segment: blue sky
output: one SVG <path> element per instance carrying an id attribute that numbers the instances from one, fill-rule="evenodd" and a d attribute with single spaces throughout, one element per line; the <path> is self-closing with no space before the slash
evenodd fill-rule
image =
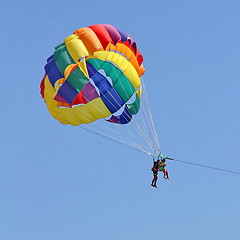
<path id="1" fill-rule="evenodd" d="M 239 175 L 235 175 L 175 162 L 169 162 L 167 167 L 170 175 L 170 181 L 159 178 L 158 189 L 150 188 L 152 159 L 148 156 L 116 143 L 70 126 L 64 126 L 51 117 L 39 93 L 39 85 L 44 73 L 43 67 L 56 45 L 60 43 L 76 29 L 98 23 L 108 23 L 121 27 L 135 39 L 145 59 L 144 64 L 146 71 L 144 78 L 162 151 L 178 159 L 206 165 L 240 171 L 239 153 L 240 145 L 239 81 L 240 47 L 239 16 L 240 2 L 231 0 L 191 1 L 124 1 L 118 2 L 104 1 L 22 1 L 3 1 L 1 11 L 1 90 L 0 179 L 0 239 L 9 240 L 41 240 L 112 239 L 117 240 L 134 239 L 138 240 L 155 239 L 195 239 L 239 239 L 240 208 Z"/>

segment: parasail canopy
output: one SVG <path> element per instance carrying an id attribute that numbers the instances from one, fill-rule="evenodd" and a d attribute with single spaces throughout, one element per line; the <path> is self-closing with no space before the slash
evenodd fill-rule
<path id="1" fill-rule="evenodd" d="M 133 115 L 137 114 L 140 108 L 141 86 L 140 76 L 145 72 L 142 64 L 143 58 L 134 41 L 128 34 L 108 24 L 99 24 L 76 30 L 73 35 L 71 35 L 64 40 L 64 42 L 56 47 L 53 55 L 48 58 L 45 68 L 46 73 L 41 84 L 41 94 L 45 101 L 52 116 L 64 124 L 79 125 L 85 123 L 90 123 L 103 118 L 108 118 L 107 121 L 119 124 L 125 124 L 131 121 Z M 121 114 L 116 114 L 119 110 Z"/>
<path id="2" fill-rule="evenodd" d="M 45 67 L 45 74 L 41 83 L 41 93 L 42 97 L 46 103 L 49 111 L 53 117 L 63 124 L 69 124 L 75 126 L 87 126 L 89 130 L 103 136 L 125 144 L 150 155 L 154 152 L 159 152 L 159 146 L 149 106 L 145 110 L 143 100 L 146 95 L 142 96 L 144 92 L 143 80 L 139 78 L 144 74 L 145 70 L 142 64 L 143 60 L 143 56 L 138 49 L 136 43 L 130 35 L 120 29 L 108 24 L 98 24 L 78 29 L 65 39 L 63 43 L 56 46 L 53 54 L 48 58 Z M 143 112 L 142 123 L 137 120 L 140 110 Z M 107 128 L 105 131 L 102 126 L 96 128 L 95 125 L 99 122 Z M 120 130 L 114 131 L 112 126 L 121 126 Z M 129 125 L 131 130 L 126 130 L 125 125 Z M 141 143 L 141 137 L 145 143 Z M 151 148 L 147 149 L 147 145 Z"/>

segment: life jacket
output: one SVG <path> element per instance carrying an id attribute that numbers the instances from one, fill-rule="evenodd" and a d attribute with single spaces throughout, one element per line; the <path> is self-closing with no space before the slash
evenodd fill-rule
<path id="1" fill-rule="evenodd" d="M 164 162 L 160 162 L 159 166 L 159 170 L 162 171 L 163 171 L 165 167 L 165 163 Z"/>

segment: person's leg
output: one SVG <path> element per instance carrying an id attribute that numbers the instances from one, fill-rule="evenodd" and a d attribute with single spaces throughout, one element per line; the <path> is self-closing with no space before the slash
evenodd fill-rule
<path id="1" fill-rule="evenodd" d="M 154 175 L 151 186 L 155 187 L 156 185 L 157 179 L 157 177 L 158 179 L 157 174 L 154 173 Z"/>
<path id="2" fill-rule="evenodd" d="M 151 186 L 154 186 L 155 178 L 155 176 L 154 176 L 152 181 Z"/>
<path id="3" fill-rule="evenodd" d="M 168 172 L 166 169 L 166 173 L 167 179 L 169 179 Z"/>
<path id="4" fill-rule="evenodd" d="M 158 188 L 157 187 L 156 184 L 158 179 L 158 175 L 155 175 L 155 180 L 154 187 Z"/>
<path id="5" fill-rule="evenodd" d="M 165 179 L 169 179 L 168 175 L 168 171 L 165 169 L 163 170 L 164 176 Z"/>

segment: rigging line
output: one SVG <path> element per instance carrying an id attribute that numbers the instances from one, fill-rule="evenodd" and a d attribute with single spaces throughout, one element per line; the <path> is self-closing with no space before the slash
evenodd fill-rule
<path id="1" fill-rule="evenodd" d="M 103 121 L 99 120 L 96 124 L 98 126 L 93 126 L 95 125 L 94 123 L 90 125 L 86 126 L 86 128 L 90 128 L 96 131 L 102 132 L 103 133 L 102 129 L 100 128 L 102 124 L 103 126 L 103 127 L 112 133 L 113 135 L 108 134 L 108 132 L 104 132 L 104 135 L 109 135 L 109 138 L 113 139 L 117 139 L 122 141 L 123 143 L 123 140 L 126 145 L 133 145 L 139 148 L 140 149 L 144 149 L 148 151 L 149 151 L 144 144 L 139 141 L 130 131 L 128 131 L 130 136 L 124 135 L 123 134 L 120 130 L 124 130 L 124 133 L 126 133 L 125 129 L 122 128 L 114 129 L 116 127 L 115 125 L 110 127 L 108 123 L 107 125 L 108 122 Z M 115 130 L 119 130 L 118 132 Z"/>
<path id="2" fill-rule="evenodd" d="M 103 123 L 105 126 L 106 127 L 112 131 L 115 135 L 123 139 L 124 139 L 130 143 L 134 143 L 134 145 L 137 145 L 143 149 L 148 149 L 144 143 L 140 141 L 141 139 L 142 138 L 137 138 L 137 136 L 132 133 L 129 129 L 123 128 L 127 126 L 122 126 L 122 128 L 119 127 L 119 125 L 117 126 L 113 126 L 119 129 L 115 129 L 119 131 L 118 132 L 114 131 L 113 127 L 111 127 L 105 123 Z M 124 135 L 123 136 L 123 132 L 122 131 L 124 131 Z M 119 130 L 123 130 L 121 131 Z"/>
<path id="3" fill-rule="evenodd" d="M 117 72 L 116 71 L 115 67 L 111 61 L 109 61 L 107 62 L 111 64 L 110 65 L 112 68 L 114 72 L 118 79 L 118 80 L 121 85 L 123 89 L 125 94 L 126 94 L 129 99 L 131 97 L 127 94 L 126 90 L 123 85 L 121 79 L 120 81 L 120 77 L 119 77 Z M 105 69 L 101 68 L 100 64 L 95 60 L 97 59 L 94 59 L 96 64 L 98 65 L 99 69 L 104 71 L 106 76 L 107 76 L 109 77 L 105 71 Z M 116 99 L 112 96 L 113 95 L 109 92 L 114 99 L 115 101 Z M 128 84 L 130 87 L 130 84 L 128 80 Z M 119 67 L 120 72 L 122 71 Z M 126 115 L 129 117 L 130 117 L 128 114 Z M 126 117 L 125 120 L 127 120 Z M 102 75 L 101 72 L 100 74 Z M 100 78 L 99 80 L 101 81 Z M 106 90 L 108 91 L 107 88 Z M 119 105 L 120 107 L 120 104 Z"/>
<path id="4" fill-rule="evenodd" d="M 119 106 L 120 108 L 120 105 L 117 100 L 116 100 L 114 96 L 112 96 L 113 95 L 108 91 L 110 90 L 106 89 L 107 88 L 103 85 L 107 92 L 109 92 L 110 94 L 116 102 Z M 138 127 L 138 131 L 139 129 L 140 131 L 141 132 L 143 137 L 147 140 L 148 139 L 144 133 L 142 132 L 141 128 Z M 101 80 L 97 75 L 97 79 L 101 82 L 103 82 Z M 112 103 L 107 99 L 112 106 L 114 104 Z M 101 112 L 102 112 L 100 108 L 99 110 L 98 106 L 97 109 Z M 90 70 L 93 74 L 93 70 L 90 69 Z M 99 92 L 102 93 L 102 90 L 101 92 L 99 88 Z M 152 145 L 147 141 L 150 146 Z M 90 100 L 90 104 L 93 104 L 91 102 Z M 90 116 L 91 115 L 87 114 L 88 115 Z M 97 61 L 96 63 L 98 64 Z M 124 118 L 126 119 L 125 116 Z M 79 110 L 80 112 L 80 109 Z"/>
<path id="5" fill-rule="evenodd" d="M 182 160 L 176 159 L 170 159 L 168 160 L 175 161 L 183 163 L 197 166 L 202 167 L 203 167 L 216 170 L 220 171 L 229 172 L 227 173 L 239 174 L 240 176 L 240 172 L 231 170 L 224 169 L 211 166 L 201 164 L 197 163 L 190 162 Z"/>
<path id="6" fill-rule="evenodd" d="M 123 88 L 124 91 L 127 96 L 129 97 L 124 87 L 123 86 L 122 81 L 121 83 L 120 78 L 116 72 L 116 70 L 111 61 L 110 63 L 109 61 L 110 65 L 114 71 L 116 76 L 117 76 L 120 83 Z M 121 109 L 121 106 L 119 102 L 117 100 L 109 91 L 105 86 L 104 84 L 104 86 L 105 90 L 111 95 Z M 99 69 L 101 69 L 105 72 L 106 76 L 110 77 L 106 74 L 106 73 L 104 69 L 102 69 L 100 65 L 96 60 L 97 59 L 94 59 L 96 64 L 98 65 Z M 130 118 L 131 116 L 130 115 L 126 113 L 126 115 Z M 100 82 L 102 83 L 101 79 L 97 77 Z M 93 70 L 90 69 L 91 72 L 94 73 Z M 98 71 L 97 72 L 101 74 L 99 75 L 103 75 Z M 128 120 L 125 118 L 124 116 L 125 120 Z M 120 69 L 119 69 L 120 71 L 122 70 Z M 104 74 L 103 76 L 105 77 Z M 110 102 L 109 99 L 108 101 Z M 111 104 L 114 106 L 112 103 Z"/>
<path id="7" fill-rule="evenodd" d="M 152 141 L 149 141 L 149 139 L 146 135 L 142 130 L 139 125 L 134 118 L 133 116 L 132 119 L 136 124 L 135 128 L 140 132 L 141 132 L 141 134 L 145 139 L 147 143 L 148 143 L 151 148 L 155 147 L 153 146 L 155 145 L 150 142 Z M 96 60 L 96 63 L 101 70 L 101 67 Z M 113 64 L 110 61 L 111 65 L 111 66 L 114 70 L 115 71 Z M 114 100 L 116 100 L 113 95 L 109 92 L 111 96 L 112 96 Z M 120 79 L 118 75 L 116 74 L 118 78 L 119 79 Z M 123 118 L 126 120 L 128 120 L 125 117 Z M 98 79 L 100 82 L 102 81 L 98 78 Z M 121 105 L 116 101 L 118 103 L 119 107 Z M 127 114 L 127 115 L 129 118 L 131 117 Z M 104 86 L 107 91 L 108 91 L 105 86 Z M 90 70 L 93 72 L 91 69 Z M 122 85 L 121 81 L 120 82 Z M 111 104 L 113 105 L 112 102 Z"/>
<path id="8" fill-rule="evenodd" d="M 150 144 L 149 142 L 149 145 L 153 150 L 154 146 L 154 141 L 153 137 L 151 133 L 151 130 L 148 128 L 151 128 L 151 124 L 150 126 L 149 121 L 145 116 L 145 118 L 141 118 L 143 119 L 141 125 L 142 127 L 146 127 L 145 128 L 144 134 L 148 133 L 148 136 L 145 137 L 150 140 L 148 141 L 152 143 Z M 143 100 L 145 99 L 143 96 L 141 103 L 142 113 L 143 113 L 142 115 L 144 116 L 145 111 L 143 106 L 145 105 Z M 143 85 L 143 81 L 141 77 L 140 82 L 140 87 L 139 85 L 140 89 Z M 141 126 L 138 123 L 139 127 Z M 131 73 L 132 75 L 132 72 Z"/>
<path id="9" fill-rule="evenodd" d="M 147 139 L 149 139 L 149 142 L 152 142 L 151 143 L 151 144 L 149 143 L 149 144 L 151 148 L 153 148 L 155 144 L 154 143 L 154 139 L 152 134 L 151 133 L 151 126 L 149 122 L 149 120 L 145 113 L 146 112 L 145 109 L 145 105 L 146 105 L 144 100 L 146 99 L 142 96 L 141 98 L 141 102 L 140 109 L 141 107 L 140 115 L 137 116 L 140 116 L 141 114 L 141 122 L 140 120 L 139 125 L 142 127 L 140 128 L 145 130 L 143 131 Z"/>
<path id="10" fill-rule="evenodd" d="M 131 130 L 124 128 L 129 126 L 123 126 L 123 128 L 120 129 L 122 130 L 124 130 L 124 133 L 128 133 L 128 136 L 129 140 L 135 141 L 134 142 L 139 144 L 143 146 L 142 147 L 146 148 L 145 144 L 142 142 L 140 142 L 141 138 L 138 137 L 131 132 L 133 131 L 129 131 Z M 119 126 L 118 126 L 117 126 L 119 130 L 120 128 Z M 117 132 L 116 134 L 118 134 Z"/>
<path id="11" fill-rule="evenodd" d="M 151 111 L 149 104 L 147 93 L 144 81 L 142 79 L 143 93 L 144 93 L 143 96 L 145 99 L 146 105 L 149 117 L 150 117 L 150 121 L 152 126 L 153 136 L 154 134 L 155 139 L 158 149 L 160 149 L 159 141 L 157 135 L 155 128 Z"/>
<path id="12" fill-rule="evenodd" d="M 151 134 L 149 134 L 150 138 L 149 140 L 149 138 L 146 134 L 147 130 L 147 128 L 145 128 L 146 130 L 144 131 L 142 131 L 141 125 L 143 128 L 143 124 L 138 124 L 140 123 L 136 121 L 135 117 L 132 118 L 132 123 L 135 123 L 135 128 L 143 134 L 141 134 L 145 139 L 146 141 L 152 149 L 153 145 L 154 146 L 153 140 L 151 136 Z M 124 88 L 119 76 L 112 64 L 111 65 L 120 83 L 124 90 L 125 94 L 129 97 L 129 96 L 125 90 L 125 88 Z M 131 86 L 130 81 L 128 81 L 128 85 Z M 145 122 L 142 123 L 146 123 L 144 124 L 147 125 L 145 120 Z M 134 108 L 136 111 L 135 107 Z M 141 82 L 140 83 L 141 85 Z M 136 92 L 135 93 L 136 95 Z"/>
<path id="13" fill-rule="evenodd" d="M 142 106 L 141 106 L 143 118 L 143 126 L 144 126 L 146 130 L 145 131 L 147 132 L 151 139 L 152 144 L 150 145 L 152 149 L 156 147 L 155 146 L 154 142 L 156 142 L 156 139 L 155 141 L 154 136 L 152 132 L 153 130 L 152 131 L 152 126 L 149 122 L 149 118 L 150 118 L 146 112 L 145 110 L 146 104 L 144 104 L 144 100 L 146 101 L 144 97 L 142 97 Z M 145 93 L 141 94 L 144 95 L 144 94 Z"/>
<path id="14" fill-rule="evenodd" d="M 135 146 L 138 141 L 138 148 L 147 149 L 145 145 L 142 143 L 140 143 L 136 137 L 136 136 L 133 135 L 132 132 L 127 129 L 128 134 L 132 136 L 133 136 L 135 144 Z M 108 122 L 102 121 L 99 119 L 98 118 L 98 123 L 100 123 L 105 126 L 105 128 L 109 129 L 113 134 L 117 135 L 116 131 L 114 131 L 114 128 L 110 127 Z M 122 142 L 124 140 L 126 145 L 131 145 L 129 140 L 133 139 L 131 138 L 129 139 L 125 136 L 119 136 L 122 138 Z M 95 125 L 95 128 L 92 124 L 91 128 L 95 129 L 95 131 L 100 131 Z M 119 124 L 117 124 L 116 123 L 115 128 L 121 129 Z M 116 137 L 112 136 L 108 138 L 116 139 Z M 89 102 L 87 103 L 92 104 L 92 102 L 90 101 L 85 97 Z M 96 105 L 95 107 L 101 112 L 102 112 Z M 90 117 L 92 116 L 88 113 L 85 113 Z M 89 126 L 88 126 L 89 128 L 91 127 Z M 106 132 L 105 135 L 107 135 Z M 99 91 L 102 93 L 100 90 Z M 95 122 L 96 124 L 96 121 Z"/>
<path id="15" fill-rule="evenodd" d="M 104 85 L 103 85 L 105 89 L 113 98 L 119 106 L 120 107 L 121 107 L 119 103 L 115 98 Z M 113 103 L 109 101 L 109 99 L 106 100 L 114 107 Z M 96 106 L 95 107 L 102 113 L 104 112 Z M 99 88 L 98 87 L 99 92 L 104 95 L 102 91 L 101 92 Z M 102 83 L 101 79 L 97 77 L 98 80 Z M 90 69 L 91 72 L 94 73 L 93 70 Z M 88 103 L 92 104 L 92 103 L 90 100 Z M 92 116 L 90 114 L 87 115 Z M 128 120 L 125 118 L 124 116 L 125 120 Z M 88 100 L 86 97 L 85 98 Z M 80 112 L 80 109 L 79 110 Z"/>
<path id="16" fill-rule="evenodd" d="M 148 136 L 147 135 L 146 133 L 148 132 L 149 134 L 148 128 L 148 124 L 146 124 L 147 121 L 146 120 L 141 122 L 141 124 L 137 122 L 135 118 L 133 120 L 133 125 L 135 124 L 134 128 L 138 130 L 141 136 L 143 136 L 143 137 L 150 147 L 153 148 L 154 146 L 154 144 L 151 138 L 151 135 Z M 141 107 L 142 111 L 144 111 L 143 108 L 142 106 L 142 109 Z M 149 137 L 150 136 L 150 139 Z"/>
<path id="17" fill-rule="evenodd" d="M 111 96 L 116 102 L 119 107 L 121 107 L 120 103 L 117 101 L 117 100 L 112 94 L 106 87 L 104 84 L 102 84 L 102 82 L 100 78 L 98 77 L 96 77 L 101 83 L 103 87 L 105 88 L 106 92 L 108 92 Z M 111 102 L 110 101 L 110 100 L 106 98 L 107 101 L 115 108 L 114 104 Z M 96 86 L 98 89 L 101 94 L 103 95 L 105 94 L 101 91 L 100 90 L 97 86 Z M 90 71 L 94 74 L 93 70 L 90 69 Z M 95 82 L 93 83 L 96 85 Z M 97 72 L 99 73 L 98 70 Z M 126 118 L 125 120 L 127 120 Z"/>
<path id="18" fill-rule="evenodd" d="M 157 141 L 154 138 L 154 136 L 152 126 L 153 125 L 149 124 L 149 118 L 151 117 L 147 116 L 150 114 L 146 114 L 145 107 L 147 107 L 146 101 L 146 97 L 144 92 L 143 93 L 142 102 L 141 106 L 142 104 L 142 109 L 143 121 L 144 125 L 145 123 L 146 133 L 147 131 L 152 141 L 152 146 L 150 147 L 155 148 L 154 143 L 155 142 Z M 143 81 L 141 81 L 142 85 L 143 87 Z"/>
<path id="19" fill-rule="evenodd" d="M 98 133 L 91 130 L 87 128 L 85 128 L 80 125 L 77 127 L 79 127 L 87 131 L 103 137 L 109 140 L 111 140 L 121 144 L 125 145 L 122 141 L 118 140 L 112 139 L 105 135 L 104 132 L 102 132 Z M 126 145 L 129 147 L 133 149 L 146 154 L 150 156 L 151 156 L 151 153 L 137 148 L 131 145 Z"/>
<path id="20" fill-rule="evenodd" d="M 106 87 L 104 84 L 102 84 L 105 89 L 111 96 L 115 101 L 119 107 L 120 108 L 122 107 L 118 101 L 117 100 L 112 94 Z M 115 108 L 114 104 L 112 102 L 111 103 L 109 99 L 106 99 L 111 105 Z M 96 76 L 98 80 L 102 83 L 101 79 Z M 90 70 L 94 75 L 94 72 L 91 68 Z M 98 87 L 99 92 L 103 94 L 104 95 L 102 91 L 101 92 L 99 88 Z M 126 121 L 129 120 L 123 116 Z M 132 117 L 127 114 L 126 115 L 130 118 L 130 117 Z M 97 62 L 95 63 L 99 65 Z M 102 75 L 101 72 L 100 75 Z M 97 72 L 99 73 L 98 70 Z M 100 66 L 99 67 L 100 69 Z"/>
<path id="21" fill-rule="evenodd" d="M 125 142 L 123 142 L 127 145 L 131 145 L 129 142 L 129 138 L 128 140 L 125 136 L 124 138 L 122 137 Z M 90 100 L 85 97 L 87 101 L 88 100 L 90 102 L 88 102 L 89 104 L 93 104 Z M 109 139 L 112 139 L 117 140 L 112 136 L 110 137 L 108 136 Z M 98 112 L 104 112 L 96 106 L 95 107 L 100 111 Z M 92 116 L 88 113 L 86 113 L 88 116 L 92 118 Z M 146 147 L 141 144 L 142 145 L 141 148 L 145 148 L 146 150 Z M 99 131 L 99 129 L 95 128 L 95 130 Z M 99 90 L 100 94 L 101 93 L 103 92 Z M 131 132 L 129 130 L 128 131 L 131 135 Z M 110 101 L 108 102 L 113 105 Z M 100 82 L 102 81 L 98 78 Z M 79 111 L 81 110 L 79 109 L 78 109 Z M 106 132 L 105 135 L 107 135 Z M 113 96 L 112 97 L 115 99 Z M 107 124 L 106 125 L 107 127 Z"/>
<path id="22" fill-rule="evenodd" d="M 114 96 L 112 96 L 112 94 L 107 90 L 105 86 L 104 85 L 105 88 L 110 94 L 113 98 L 114 99 L 116 100 Z M 89 113 L 85 113 L 86 115 L 92 118 L 92 117 Z M 98 112 L 104 112 L 96 106 L 95 107 L 100 111 Z M 118 101 L 115 102 L 120 106 L 120 103 L 119 105 Z M 102 82 L 101 79 L 98 78 L 100 82 Z M 108 100 L 110 104 L 114 105 L 109 101 L 109 100 Z M 102 93 L 100 90 L 98 91 Z M 91 104 L 92 104 L 91 100 L 90 103 Z M 81 110 L 77 108 L 79 111 Z M 91 69 L 90 70 L 93 72 Z M 87 97 L 86 99 L 88 100 Z"/>
<path id="23" fill-rule="evenodd" d="M 133 94 L 130 96 L 129 95 L 124 87 L 119 75 L 118 74 L 116 71 L 116 69 L 111 62 L 109 62 L 111 67 L 115 74 L 115 77 L 116 75 L 121 86 L 124 91 L 124 92 L 128 99 L 129 99 L 131 98 Z M 109 77 L 105 71 L 106 70 L 102 69 L 98 62 L 96 61 L 97 66 L 98 64 L 99 69 L 103 70 L 105 73 L 105 75 Z M 131 88 L 132 84 L 130 84 L 130 81 L 127 81 L 129 87 Z M 132 117 L 132 121 L 134 118 L 135 117 Z M 130 117 L 128 114 L 126 115 L 129 117 Z M 122 70 L 120 69 L 119 69 L 120 71 Z"/>
<path id="24" fill-rule="evenodd" d="M 158 138 L 155 127 L 152 114 L 151 109 L 150 107 L 147 93 L 144 81 L 143 82 L 143 90 L 145 94 L 144 95 L 146 104 L 146 108 L 148 112 L 150 118 L 150 122 L 152 126 L 153 135 L 155 139 L 158 149 L 160 149 L 159 141 Z"/>
<path id="25" fill-rule="evenodd" d="M 154 148 L 154 143 L 153 139 L 150 139 L 152 138 L 151 134 L 149 134 L 150 138 L 145 134 L 147 133 L 145 132 L 149 132 L 148 127 L 146 123 L 148 123 L 148 121 L 144 121 L 142 122 L 146 124 L 145 125 L 143 124 L 140 125 L 136 120 L 134 116 L 131 123 L 135 123 L 136 126 L 135 127 L 140 133 L 141 131 L 141 134 L 144 138 L 151 148 Z M 115 74 L 118 78 L 118 79 L 120 82 L 122 86 L 123 87 L 122 83 L 121 83 L 120 78 L 117 73 L 115 68 L 111 65 L 115 73 Z M 142 130 L 141 126 L 144 127 L 145 127 L 145 131 Z M 128 82 L 129 87 L 130 86 L 130 82 Z M 134 108 L 135 110 L 135 107 Z"/>
<path id="26" fill-rule="evenodd" d="M 118 78 L 118 79 L 120 82 L 120 83 L 122 86 L 123 88 L 122 82 L 120 80 L 120 79 L 117 73 L 116 72 L 115 68 L 114 68 L 112 63 L 110 61 L 111 65 L 111 66 L 115 72 L 115 74 Z M 138 127 L 137 129 L 135 125 L 135 127 L 139 132 L 141 132 L 143 137 L 146 138 L 147 138 L 145 134 L 144 134 L 139 126 Z M 98 65 L 99 69 L 103 69 L 101 67 L 95 59 L 96 64 Z M 110 94 L 113 98 L 114 99 L 116 100 L 112 94 L 107 90 L 105 86 L 104 86 L 105 88 Z M 132 122 L 135 122 L 136 123 L 135 119 L 136 118 L 132 117 Z M 101 82 L 102 82 L 100 78 L 99 80 L 98 76 L 97 79 Z M 152 145 L 146 140 L 150 146 Z M 116 101 L 119 106 L 120 108 L 120 104 Z M 131 133 L 128 128 L 128 131 L 131 135 Z M 129 98 L 128 93 L 127 95 L 125 91 L 125 93 Z M 126 115 L 130 118 L 129 114 Z M 110 103 L 111 104 L 113 105 L 110 101 L 108 100 Z M 127 119 L 123 116 L 126 121 Z M 124 91 L 126 90 L 123 87 Z M 92 71 L 91 68 L 90 71 Z M 106 73 L 105 70 L 104 72 Z M 102 93 L 100 90 L 99 91 Z"/>
<path id="27" fill-rule="evenodd" d="M 119 137 L 121 137 L 127 139 L 128 141 L 132 141 L 137 144 L 142 146 L 142 148 L 147 148 L 146 145 L 146 143 L 142 140 L 146 140 L 144 138 L 138 137 L 141 136 L 136 134 L 136 133 L 140 134 L 139 133 L 137 130 L 135 133 L 131 127 L 133 127 L 132 122 L 129 123 L 125 125 L 113 124 L 115 125 L 110 126 L 108 122 L 104 121 L 99 121 L 105 128 L 109 128 L 109 130 L 113 132 L 113 133 Z M 123 132 L 124 130 L 124 134 L 123 136 Z M 121 133 L 120 135 L 118 134 Z M 134 132 L 135 134 L 133 134 Z M 117 131 L 119 132 L 116 132 Z"/>
<path id="28" fill-rule="evenodd" d="M 96 133 L 98 130 L 98 132 L 102 132 L 102 136 L 103 134 L 109 137 L 107 137 L 109 139 L 111 139 L 121 141 L 122 143 L 123 144 L 128 145 L 132 145 L 134 144 L 130 144 L 129 139 L 125 138 L 127 137 L 120 136 L 122 137 L 122 141 L 116 138 L 117 137 L 111 136 L 109 133 L 109 136 L 108 135 L 105 131 L 104 133 L 96 127 L 91 126 L 93 125 L 89 126 L 91 125 L 86 125 L 84 128 L 82 125 L 82 128 L 86 129 L 87 127 L 90 128 L 95 129 Z M 106 124 L 105 123 L 105 127 L 106 127 L 111 131 L 116 134 L 117 133 L 113 131 L 111 127 Z M 141 144 L 137 147 L 140 148 L 144 149 L 145 147 L 146 146 L 141 146 Z M 85 113 L 90 117 L 92 117 L 89 113 Z M 93 130 L 92 131 L 93 133 Z"/>
<path id="29" fill-rule="evenodd" d="M 147 132 L 151 139 L 152 143 L 152 148 L 156 147 L 155 146 L 155 142 L 156 142 L 152 133 L 151 126 L 149 123 L 149 118 L 146 113 L 145 108 L 146 107 L 144 103 L 144 98 L 142 98 L 142 116 L 143 122 L 142 120 L 142 125 L 145 129 L 146 133 Z"/>
<path id="30" fill-rule="evenodd" d="M 143 96 L 145 100 L 146 105 L 146 109 L 148 113 L 150 120 L 150 121 L 152 128 L 151 128 L 153 136 L 155 139 L 158 149 L 160 149 L 160 147 L 157 135 L 154 124 L 152 115 L 148 99 L 148 97 L 144 81 L 142 79 L 143 90 L 143 94 L 144 92 Z"/>
<path id="31" fill-rule="evenodd" d="M 140 149 L 143 150 L 145 149 L 140 146 L 139 146 L 133 142 L 127 141 L 123 138 L 121 138 L 110 135 L 104 131 L 102 131 L 99 129 L 97 129 L 91 126 L 87 127 L 84 129 L 89 129 L 89 130 L 95 133 L 97 133 L 97 135 L 105 136 L 108 139 L 110 139 L 116 142 L 120 142 L 125 145 L 130 146 L 136 149 Z"/>
<path id="32" fill-rule="evenodd" d="M 154 143 L 152 141 L 150 142 L 149 136 L 147 136 L 148 131 L 146 125 L 145 121 L 143 121 L 143 117 L 142 114 L 137 116 L 141 119 L 138 120 L 139 126 L 141 126 L 142 131 L 141 135 L 145 134 L 144 135 L 146 136 L 142 139 L 145 140 L 145 146 L 147 142 L 147 146 L 151 149 L 155 148 L 154 147 Z"/>
<path id="33" fill-rule="evenodd" d="M 85 114 L 91 118 L 93 117 L 88 113 L 86 112 Z M 84 98 L 88 101 L 90 102 L 87 103 L 92 104 L 94 104 L 90 101 L 88 100 L 90 99 L 87 99 L 86 97 Z M 102 112 L 101 108 L 100 110 L 97 106 L 95 106 L 97 110 L 98 108 L 99 112 Z M 95 128 L 98 132 L 100 130 L 96 128 Z M 130 143 L 126 142 L 126 145 Z M 77 108 L 79 111 L 81 110 Z M 92 125 L 91 127 L 93 128 Z M 111 129 L 110 127 L 109 129 Z M 112 138 L 114 138 L 113 136 Z M 96 121 L 95 120 L 95 122 L 96 122 Z M 107 126 L 107 125 L 106 124 L 106 126 Z M 87 127 L 87 126 L 86 125 L 86 127 Z M 90 126 L 89 125 L 89 127 L 90 127 Z M 107 134 L 106 133 L 106 135 L 107 135 Z M 109 136 L 109 138 L 110 138 L 110 137 Z M 125 139 L 125 141 L 126 141 L 126 140 Z"/>

